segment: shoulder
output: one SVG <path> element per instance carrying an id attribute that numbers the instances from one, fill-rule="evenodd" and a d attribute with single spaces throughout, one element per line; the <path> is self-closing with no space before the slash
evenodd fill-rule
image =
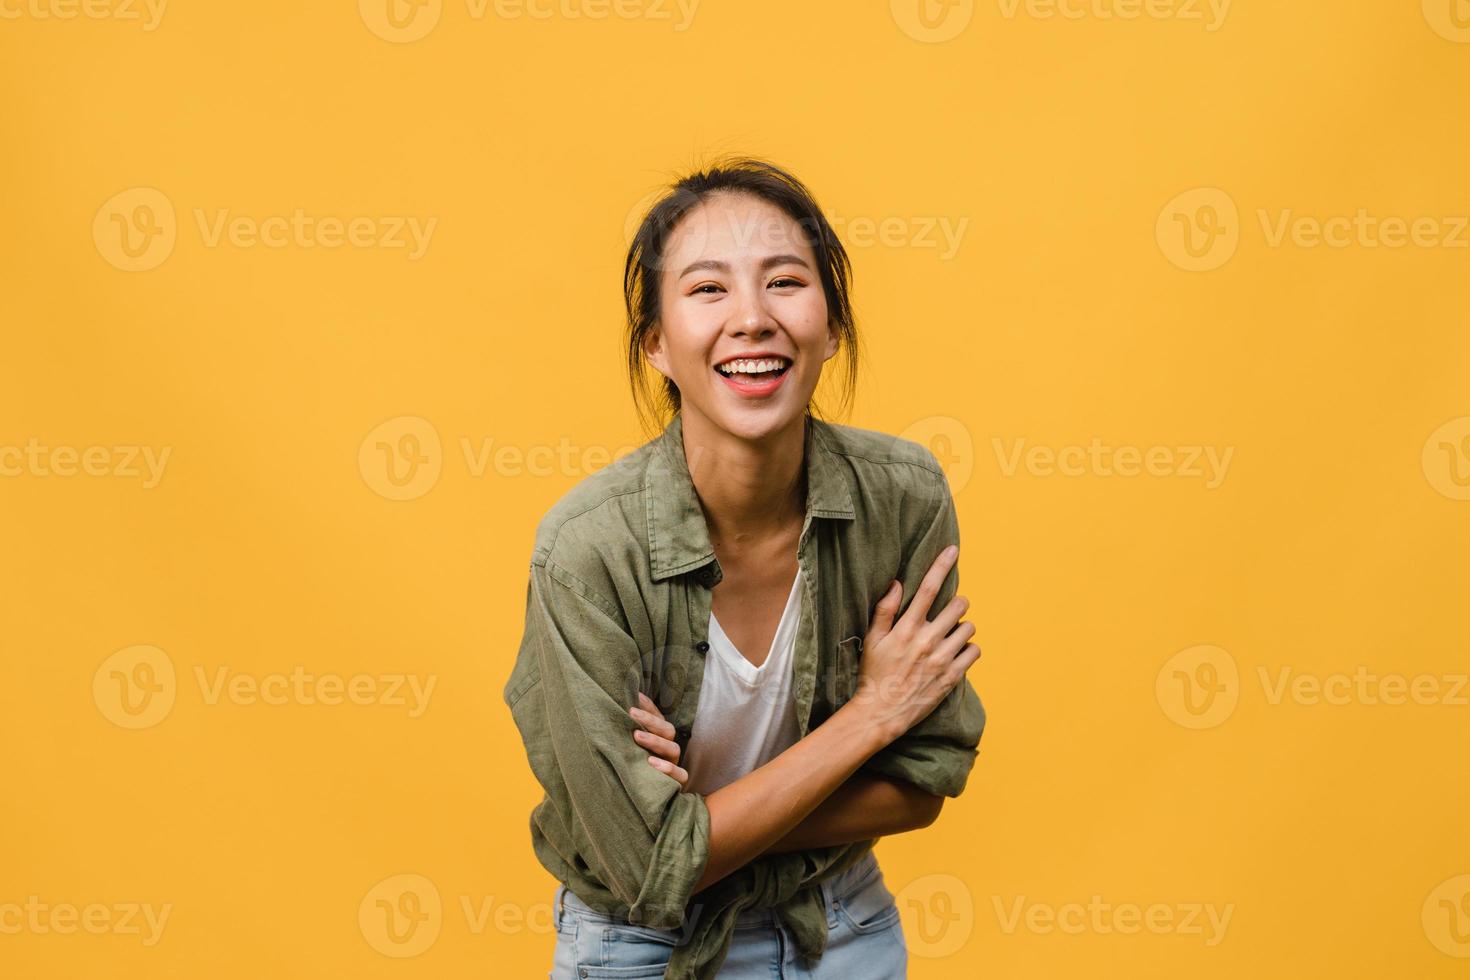
<path id="1" fill-rule="evenodd" d="M 817 419 L 818 436 L 841 461 L 864 496 L 893 495 L 891 499 L 915 496 L 932 504 L 935 499 L 950 497 L 945 474 L 934 452 L 919 442 L 884 432 Z"/>
<path id="2" fill-rule="evenodd" d="M 822 431 L 843 468 L 849 471 L 856 490 L 853 494 L 855 541 L 866 549 L 865 560 L 876 569 L 906 568 L 922 577 L 943 545 L 960 543 L 958 515 L 948 479 L 935 452 L 920 442 L 887 433 L 828 423 Z"/>
<path id="3" fill-rule="evenodd" d="M 608 580 L 614 567 L 635 567 L 645 549 L 647 468 L 656 443 L 652 440 L 580 480 L 552 504 L 537 522 L 530 565 L 545 567 L 564 583 L 605 595 L 614 584 Z"/>

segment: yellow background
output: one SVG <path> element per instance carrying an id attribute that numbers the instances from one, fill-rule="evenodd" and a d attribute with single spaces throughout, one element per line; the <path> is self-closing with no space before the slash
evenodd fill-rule
<path id="1" fill-rule="evenodd" d="M 1435 244 L 1312 246 L 1309 232 L 1272 239 L 1281 216 L 1433 218 L 1445 239 L 1470 208 L 1464 98 L 1470 71 L 1470 10 L 1436 2 L 1235 2 L 1217 23 L 1205 3 L 1156 3 L 1131 20 L 1074 0 L 1074 19 L 1000 2 L 929 7 L 927 28 L 914 4 L 703 0 L 683 31 L 676 6 L 631 0 L 602 19 L 475 9 L 458 0 L 399 10 L 405 29 L 365 2 L 170 3 L 152 30 L 106 5 L 68 20 L 66 0 L 4 0 L 0 31 L 0 278 L 0 447 L 49 447 L 1 478 L 4 794 L 0 814 L 0 903 L 172 906 L 162 937 L 0 930 L 0 976 L 26 978 L 543 976 L 552 958 L 544 908 L 555 886 L 530 853 L 527 816 L 539 796 L 500 693 L 519 640 L 532 528 L 552 502 L 609 454 L 642 442 L 620 368 L 620 273 L 630 212 L 666 177 L 723 150 L 766 155 L 809 182 L 851 246 L 865 362 L 852 424 L 926 439 L 944 457 L 961 515 L 963 586 L 986 654 L 972 672 L 990 719 L 970 786 L 933 827 L 879 845 L 912 945 L 913 977 L 1457 977 L 1470 957 L 1469 708 L 1453 677 L 1466 673 L 1470 442 L 1470 249 Z M 198 216 L 265 217 L 436 219 L 427 249 L 210 243 Z M 208 698 L 197 677 L 289 675 L 298 665 L 313 675 L 433 675 L 428 708 Z M 1059 911 L 1097 903 L 1230 908 L 1224 935 L 1006 926 L 1016 905 Z M 1231 461 L 1213 488 L 1176 457 L 1167 476 L 1007 465 L 1014 447 L 1086 447 L 1214 447 Z M 1437 679 L 1439 695 L 1400 705 L 1270 696 L 1283 672 L 1322 680 L 1357 672 Z M 407 882 L 442 905 L 410 950 L 374 934 L 375 900 Z M 108 693 L 142 664 L 175 669 L 165 716 L 131 729 Z M 127 272 L 115 216 L 175 240 L 153 267 Z M 126 446 L 171 453 L 155 486 L 121 466 Z M 389 480 L 381 452 L 419 455 L 418 484 Z M 54 475 L 92 446 L 110 447 L 93 474 Z M 528 470 L 517 455 L 565 444 L 567 459 Z M 1188 226 L 1220 250 L 1192 259 L 1177 235 Z M 1214 717 L 1191 714 L 1197 681 L 1214 683 Z M 924 241 L 963 222 L 956 250 Z"/>

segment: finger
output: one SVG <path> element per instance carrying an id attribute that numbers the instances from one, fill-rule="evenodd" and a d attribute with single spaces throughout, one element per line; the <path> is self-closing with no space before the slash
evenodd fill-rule
<path id="1" fill-rule="evenodd" d="M 644 693 L 639 691 L 640 704 L 642 708 L 655 718 L 661 721 L 664 720 L 664 716 L 656 703 Z"/>
<path id="2" fill-rule="evenodd" d="M 913 627 L 918 628 L 928 621 L 928 611 L 934 599 L 957 560 L 958 545 L 950 545 L 939 554 L 924 577 L 902 619 Z"/>
<path id="3" fill-rule="evenodd" d="M 971 621 L 963 621 L 954 629 L 952 633 L 943 639 L 935 649 L 933 655 L 940 658 L 940 662 L 955 661 L 966 654 L 970 648 L 974 648 L 975 657 L 979 657 L 979 648 L 974 644 L 969 642 L 977 630 Z"/>
<path id="4" fill-rule="evenodd" d="M 666 760 L 677 763 L 680 755 L 680 747 L 678 743 L 643 730 L 635 730 L 633 734 L 637 742 Z"/>
<path id="5" fill-rule="evenodd" d="M 689 776 L 686 770 L 663 759 L 649 755 L 648 760 L 651 765 L 675 779 L 682 788 L 687 784 Z"/>
<path id="6" fill-rule="evenodd" d="M 875 642 L 890 631 L 901 602 L 902 590 L 901 583 L 895 579 L 877 603 L 868 632 L 869 642 Z"/>
<path id="7" fill-rule="evenodd" d="M 928 628 L 937 639 L 948 636 L 970 605 L 967 597 L 956 595 L 929 623 Z"/>
<path id="8" fill-rule="evenodd" d="M 629 708 L 630 715 L 647 730 L 662 737 L 672 739 L 676 733 L 673 725 L 661 717 L 653 715 L 637 707 Z"/>
<path id="9" fill-rule="evenodd" d="M 974 664 L 981 656 L 981 648 L 975 644 L 967 643 L 952 662 L 951 668 L 953 679 L 952 685 L 958 683 L 970 666 Z"/>

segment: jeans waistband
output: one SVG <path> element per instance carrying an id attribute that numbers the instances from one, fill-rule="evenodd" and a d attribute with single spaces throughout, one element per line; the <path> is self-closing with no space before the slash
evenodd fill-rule
<path id="1" fill-rule="evenodd" d="M 819 883 L 823 907 L 831 915 L 834 901 L 852 894 L 878 869 L 875 851 L 869 850 L 858 862 L 843 872 Z M 740 913 L 735 921 L 736 928 L 746 928 L 771 925 L 775 920 L 774 910 L 767 908 L 751 908 Z"/>
<path id="2" fill-rule="evenodd" d="M 870 849 L 858 862 L 843 872 L 819 883 L 823 905 L 830 917 L 835 900 L 848 896 L 864 884 L 868 878 L 877 871 L 876 854 Z M 554 920 L 559 923 L 565 911 L 572 911 L 581 916 L 609 920 L 610 916 L 589 906 L 564 884 L 557 889 L 553 910 Z M 756 907 L 740 912 L 735 921 L 735 928 L 749 928 L 772 925 L 775 920 L 774 909 Z"/>

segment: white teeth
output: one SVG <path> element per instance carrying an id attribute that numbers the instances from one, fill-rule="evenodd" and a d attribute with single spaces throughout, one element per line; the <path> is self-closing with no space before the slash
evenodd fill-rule
<path id="1" fill-rule="evenodd" d="M 769 358 L 767 359 L 738 359 L 718 365 L 716 369 L 725 374 L 740 373 L 763 373 L 778 370 L 787 364 L 785 360 L 777 358 Z"/>

